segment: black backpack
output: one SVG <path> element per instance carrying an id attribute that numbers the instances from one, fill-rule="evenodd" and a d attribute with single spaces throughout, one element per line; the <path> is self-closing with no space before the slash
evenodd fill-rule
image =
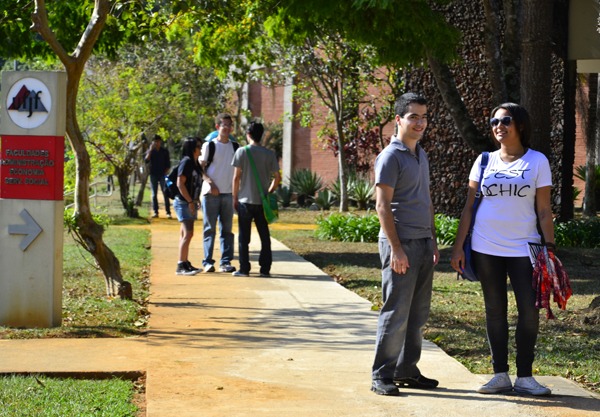
<path id="1" fill-rule="evenodd" d="M 172 167 L 168 175 L 165 176 L 165 194 L 168 198 L 173 199 L 180 194 L 177 184 L 178 171 L 181 160 L 176 166 Z M 194 171 L 192 180 L 193 182 L 191 197 L 195 201 L 199 199 L 200 192 L 202 185 L 202 171 L 200 167 L 199 169 Z"/>

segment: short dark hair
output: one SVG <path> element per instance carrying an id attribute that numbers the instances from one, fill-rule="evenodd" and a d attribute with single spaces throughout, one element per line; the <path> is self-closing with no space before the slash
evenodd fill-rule
<path id="1" fill-rule="evenodd" d="M 248 124 L 248 125 L 245 132 L 249 133 L 252 138 L 255 142 L 260 142 L 264 133 L 264 127 L 261 122 L 253 121 Z"/>
<path id="2" fill-rule="evenodd" d="M 155 134 L 152 140 L 155 141 L 162 141 L 162 137 L 160 135 L 156 134 Z"/>
<path id="3" fill-rule="evenodd" d="M 501 109 L 508 111 L 512 117 L 519 134 L 520 140 L 523 147 L 530 147 L 531 129 L 531 124 L 530 117 L 527 110 L 522 106 L 518 104 L 510 102 L 500 104 L 500 105 L 493 109 L 490 116 L 493 118 L 496 112 Z"/>
<path id="4" fill-rule="evenodd" d="M 217 125 L 221 125 L 224 119 L 225 120 L 229 120 L 233 121 L 233 120 L 232 116 L 228 113 L 219 113 L 215 118 L 215 124 Z"/>
<path id="5" fill-rule="evenodd" d="M 410 92 L 406 92 L 408 93 L 403 94 L 399 97 L 395 103 L 395 115 L 402 117 L 406 114 L 408 110 L 408 106 L 413 103 L 416 103 L 422 105 L 427 105 L 427 100 L 422 96 L 416 93 Z"/>

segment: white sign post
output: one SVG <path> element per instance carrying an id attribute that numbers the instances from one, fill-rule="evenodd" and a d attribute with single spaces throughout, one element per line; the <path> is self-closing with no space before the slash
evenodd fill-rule
<path id="1" fill-rule="evenodd" d="M 64 204 L 63 200 L 64 142 L 66 119 L 66 74 L 62 72 L 8 72 L 2 72 L 2 87 L 0 99 L 0 325 L 27 328 L 60 326 L 62 319 L 63 221 Z"/>

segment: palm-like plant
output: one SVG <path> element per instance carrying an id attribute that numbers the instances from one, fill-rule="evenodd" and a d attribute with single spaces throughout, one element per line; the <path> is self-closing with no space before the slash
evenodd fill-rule
<path id="1" fill-rule="evenodd" d="M 358 208 L 362 210 L 366 209 L 369 203 L 373 198 L 375 190 L 374 186 L 368 178 L 360 176 L 356 176 L 349 184 L 349 191 L 351 199 L 356 202 Z"/>
<path id="2" fill-rule="evenodd" d="M 315 194 L 323 187 L 323 179 L 317 174 L 308 169 L 300 169 L 293 172 L 290 178 L 290 186 L 297 194 L 297 201 L 299 206 L 304 207 L 313 202 Z"/>

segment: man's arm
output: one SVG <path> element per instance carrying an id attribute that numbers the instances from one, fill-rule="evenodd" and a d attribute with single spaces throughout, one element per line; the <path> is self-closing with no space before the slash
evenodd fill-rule
<path id="1" fill-rule="evenodd" d="M 239 167 L 234 167 L 234 173 L 232 183 L 232 195 L 234 207 L 237 212 L 238 206 L 238 198 L 241 179 L 242 171 L 243 170 Z"/>
<path id="2" fill-rule="evenodd" d="M 391 248 L 390 263 L 392 270 L 399 274 L 404 274 L 410 266 L 406 254 L 402 248 L 401 243 L 394 224 L 394 220 L 391 205 L 394 189 L 390 186 L 379 183 L 376 186 L 376 209 L 382 230 L 386 236 Z"/>
<path id="3" fill-rule="evenodd" d="M 439 254 L 439 250 L 437 244 L 437 237 L 435 223 L 435 212 L 433 204 L 430 195 L 430 200 L 429 198 L 430 203 L 431 221 L 432 238 L 433 242 L 434 252 L 434 266 L 435 264 L 436 266 L 439 261 L 440 256 Z"/>
<path id="4" fill-rule="evenodd" d="M 281 181 L 281 175 L 278 169 L 277 171 L 275 171 L 272 181 L 268 189 L 268 193 L 274 193 Z"/>

